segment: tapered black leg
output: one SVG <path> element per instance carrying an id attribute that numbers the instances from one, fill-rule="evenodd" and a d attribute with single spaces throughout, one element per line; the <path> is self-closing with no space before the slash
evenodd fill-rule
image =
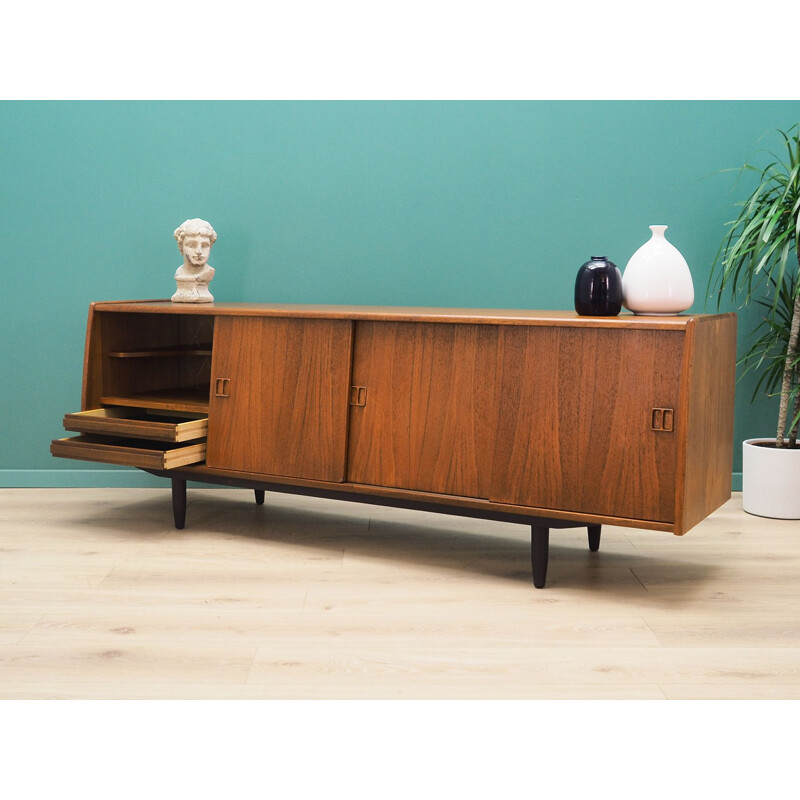
<path id="1" fill-rule="evenodd" d="M 185 524 L 187 497 L 186 488 L 186 479 L 172 478 L 172 504 L 175 527 L 178 529 L 183 529 Z"/>
<path id="2" fill-rule="evenodd" d="M 549 548 L 549 528 L 531 525 L 531 559 L 534 587 L 543 589 L 546 579 Z"/>
<path id="3" fill-rule="evenodd" d="M 599 550 L 602 525 L 588 525 L 588 539 L 590 551 L 595 552 Z"/>
<path id="4" fill-rule="evenodd" d="M 255 497 L 255 501 L 257 505 L 263 505 L 265 498 L 265 491 L 263 490 L 255 489 L 254 491 Z"/>

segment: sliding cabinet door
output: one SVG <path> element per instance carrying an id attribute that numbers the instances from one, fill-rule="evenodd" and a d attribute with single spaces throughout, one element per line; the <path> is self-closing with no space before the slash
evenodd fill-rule
<path id="1" fill-rule="evenodd" d="M 346 320 L 221 317 L 217 318 L 214 338 L 207 461 L 208 466 L 239 471 L 326 481 L 342 481 L 345 473 L 348 397 L 352 340 L 352 323 Z"/>
<path id="2" fill-rule="evenodd" d="M 399 322 L 359 322 L 356 328 L 349 447 L 348 480 L 352 482 L 469 497 L 488 497 L 491 476 L 492 442 L 496 413 L 495 380 L 497 328 L 491 325 Z"/>
<path id="3" fill-rule="evenodd" d="M 497 436 L 491 494 L 493 501 L 533 507 L 668 522 L 674 520 L 678 431 L 681 424 L 679 402 L 684 332 L 558 327 L 505 327 L 500 335 L 500 393 L 502 404 Z"/>

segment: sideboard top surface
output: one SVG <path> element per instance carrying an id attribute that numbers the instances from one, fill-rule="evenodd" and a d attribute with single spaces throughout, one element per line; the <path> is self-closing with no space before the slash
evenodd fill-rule
<path id="1" fill-rule="evenodd" d="M 267 303 L 230 303 L 180 304 L 165 300 L 92 302 L 92 310 L 107 312 L 168 313 L 237 316 L 293 317 L 360 320 L 529 325 L 607 327 L 622 327 L 684 330 L 690 321 L 713 316 L 735 316 L 732 314 L 716 315 L 640 316 L 626 313 L 615 317 L 593 317 L 579 316 L 575 312 L 554 310 L 481 309 L 459 308 L 301 304 Z"/>

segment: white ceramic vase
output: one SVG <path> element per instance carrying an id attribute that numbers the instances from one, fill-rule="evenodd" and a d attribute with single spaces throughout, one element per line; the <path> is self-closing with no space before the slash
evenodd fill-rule
<path id="1" fill-rule="evenodd" d="M 665 237 L 666 225 L 651 225 L 652 238 L 636 251 L 628 262 L 622 277 L 623 305 L 635 314 L 650 315 L 674 315 L 688 309 L 694 301 L 694 290 L 692 278 L 687 262 L 681 254 Z"/>
<path id="2" fill-rule="evenodd" d="M 779 448 L 759 445 L 773 443 L 775 439 L 750 439 L 743 442 L 743 509 L 750 514 L 777 519 L 800 519 L 800 449 Z"/>

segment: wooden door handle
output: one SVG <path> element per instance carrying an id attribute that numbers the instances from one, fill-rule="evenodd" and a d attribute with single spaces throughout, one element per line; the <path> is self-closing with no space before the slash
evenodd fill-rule
<path id="1" fill-rule="evenodd" d="M 360 386 L 352 386 L 350 392 L 350 399 L 349 404 L 352 406 L 362 407 L 366 405 L 367 388 Z"/>
<path id="2" fill-rule="evenodd" d="M 670 408 L 652 408 L 651 425 L 651 429 L 655 431 L 664 432 L 672 432 L 674 429 L 674 410 Z"/>
<path id="3" fill-rule="evenodd" d="M 230 385 L 230 378 L 217 378 L 215 381 L 215 396 L 223 398 L 229 397 Z"/>

